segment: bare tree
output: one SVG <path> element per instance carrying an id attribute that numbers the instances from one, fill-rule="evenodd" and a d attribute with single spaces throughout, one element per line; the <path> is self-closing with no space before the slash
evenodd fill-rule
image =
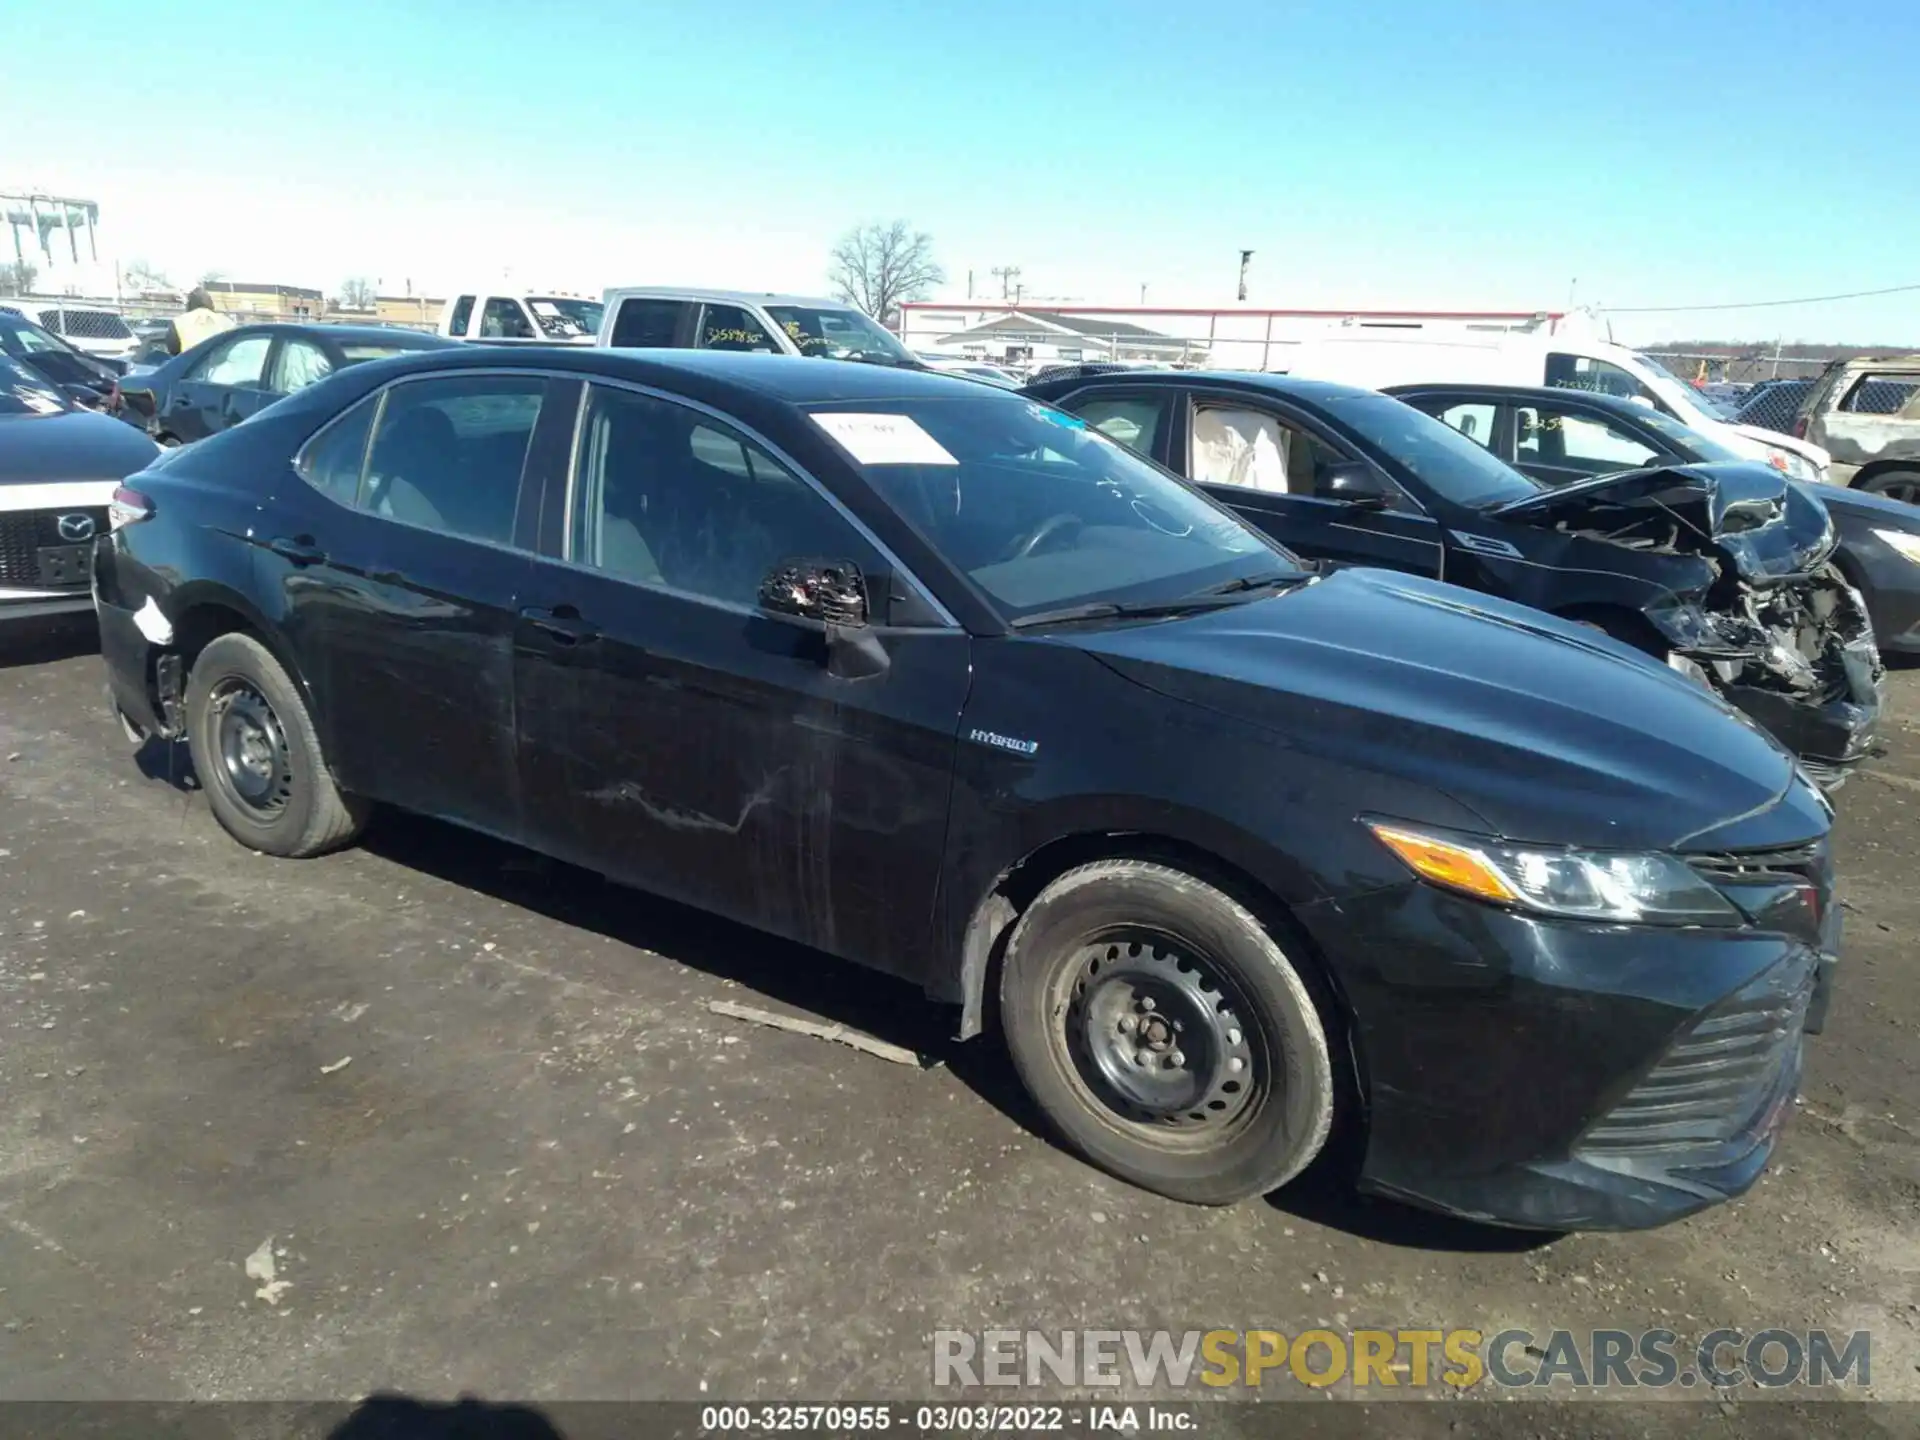
<path id="1" fill-rule="evenodd" d="M 0 294 L 18 296 L 23 296 L 33 293 L 39 273 L 37 266 L 23 259 L 19 259 L 0 268 Z"/>
<path id="2" fill-rule="evenodd" d="M 830 254 L 830 278 L 838 296 L 884 323 L 892 322 L 901 303 L 923 298 L 945 279 L 944 270 L 933 260 L 931 236 L 911 229 L 903 219 L 890 222 L 869 222 L 851 229 L 836 243 Z"/>
<path id="3" fill-rule="evenodd" d="M 343 308 L 362 310 L 374 308 L 376 288 L 373 282 L 365 277 L 350 277 L 340 284 L 338 299 Z"/>
<path id="4" fill-rule="evenodd" d="M 202 274 L 199 281 L 200 286 L 205 286 L 224 281 L 226 277 L 226 271 L 218 269 L 209 269 Z"/>

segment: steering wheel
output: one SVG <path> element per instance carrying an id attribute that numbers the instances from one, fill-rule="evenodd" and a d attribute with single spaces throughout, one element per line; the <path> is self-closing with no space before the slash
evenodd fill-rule
<path id="1" fill-rule="evenodd" d="M 1024 540 L 1017 540 L 1008 559 L 1023 559 L 1032 555 L 1049 541 L 1057 536 L 1084 528 L 1084 522 L 1079 516 L 1063 512 L 1051 516 L 1034 529 Z"/>

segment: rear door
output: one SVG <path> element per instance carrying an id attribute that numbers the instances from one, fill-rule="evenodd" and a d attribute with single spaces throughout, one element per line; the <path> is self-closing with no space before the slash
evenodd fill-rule
<path id="1" fill-rule="evenodd" d="M 580 419 L 571 497 L 548 504 L 542 557 L 518 627 L 515 674 L 523 785 L 536 844 L 628 882 L 897 973 L 920 973 L 939 878 L 957 729 L 970 678 L 968 636 L 930 604 L 917 613 L 928 624 L 892 625 L 891 592 L 909 583 L 869 534 L 807 478 L 724 418 L 654 391 L 593 385 Z M 849 679 L 829 674 L 822 626 L 759 608 L 760 584 L 783 560 L 850 560 L 866 575 L 885 671 Z"/>
<path id="2" fill-rule="evenodd" d="M 157 424 L 160 431 L 183 443 L 223 431 L 261 408 L 272 399 L 265 387 L 265 376 L 275 340 L 271 331 L 241 331 L 215 343 L 206 354 L 198 358 L 175 385 Z"/>
<path id="3" fill-rule="evenodd" d="M 1445 550 L 1441 528 L 1413 500 L 1322 423 L 1301 410 L 1242 393 L 1195 391 L 1173 417 L 1180 430 L 1170 440 L 1176 469 L 1298 554 L 1330 563 L 1372 565 L 1431 576 L 1443 573 Z M 1386 508 L 1371 508 L 1329 495 L 1323 482 L 1330 465 L 1367 462 L 1391 496 Z"/>
<path id="4" fill-rule="evenodd" d="M 304 493 L 292 491 L 263 516 L 259 563 L 280 599 L 300 667 L 316 684 L 327 752 L 347 789 L 512 839 L 521 833 L 512 701 L 514 616 L 530 570 L 538 508 L 521 500 L 541 418 L 569 433 L 577 382 L 517 373 L 460 371 L 401 380 L 337 420 L 303 451 Z"/>
<path id="5" fill-rule="evenodd" d="M 332 373 L 335 364 L 325 349 L 314 341 L 300 336 L 283 336 L 278 342 L 268 367 L 265 387 L 272 397 L 280 398 L 312 385 Z"/>

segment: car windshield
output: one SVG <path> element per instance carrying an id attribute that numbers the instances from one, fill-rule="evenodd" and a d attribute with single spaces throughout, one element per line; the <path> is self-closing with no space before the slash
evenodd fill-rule
<path id="1" fill-rule="evenodd" d="M 64 396 L 39 376 L 11 359 L 0 355 L 0 417 L 38 416 L 58 414 L 72 408 Z"/>
<path id="2" fill-rule="evenodd" d="M 544 297 L 528 297 L 527 303 L 542 331 L 549 338 L 568 339 L 586 335 L 597 335 L 601 325 L 604 307 L 601 303 L 589 300 L 565 297 Z"/>
<path id="3" fill-rule="evenodd" d="M 44 376 L 59 383 L 91 384 L 103 376 L 99 365 L 58 337 L 31 322 L 0 312 L 0 352 L 23 360 Z"/>
<path id="4" fill-rule="evenodd" d="M 1676 375 L 1658 360 L 1644 353 L 1636 352 L 1634 358 L 1646 370 L 1650 388 L 1675 411 L 1679 419 L 1690 426 L 1702 421 L 1712 423 L 1725 418 L 1716 402 Z"/>
<path id="5" fill-rule="evenodd" d="M 1305 574 L 1295 557 L 1159 468 L 1090 429 L 1080 419 L 1011 394 L 980 388 L 975 393 L 823 406 L 809 411 L 814 422 L 846 451 L 876 490 L 950 562 L 981 588 L 1010 621 L 1085 603 L 1161 604 L 1245 581 L 1297 581 Z"/>
<path id="6" fill-rule="evenodd" d="M 1440 496 L 1462 507 L 1482 509 L 1534 495 L 1545 487 L 1496 458 L 1474 439 L 1398 400 L 1384 395 L 1355 393 L 1321 401 L 1324 408 L 1363 443 L 1403 467 Z"/>
<path id="7" fill-rule="evenodd" d="M 768 305 L 767 312 L 805 356 L 901 365 L 919 365 L 918 361 L 896 337 L 860 311 L 849 308 L 817 308 L 788 305 Z"/>
<path id="8" fill-rule="evenodd" d="M 1703 462 L 1713 463 L 1742 461 L 1749 459 L 1714 439 L 1660 412 L 1647 408 L 1640 408 L 1636 418 L 1641 425 L 1658 433 L 1684 452 Z"/>

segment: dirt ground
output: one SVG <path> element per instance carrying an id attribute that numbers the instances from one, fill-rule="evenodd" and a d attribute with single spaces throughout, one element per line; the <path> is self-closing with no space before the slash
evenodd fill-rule
<path id="1" fill-rule="evenodd" d="M 1841 794 L 1838 851 L 1849 931 L 1844 970 L 1827 1033 L 1811 1042 L 1804 1098 L 1771 1174 L 1746 1199 L 1659 1232 L 1539 1241 L 1314 1187 L 1221 1211 L 1181 1207 L 1108 1180 L 1043 1139 L 995 1043 L 951 1044 L 950 1015 L 891 982 L 437 824 L 385 816 L 359 849 L 303 864 L 254 857 L 225 838 L 165 752 L 135 756 L 107 715 L 100 663 L 82 639 L 13 652 L 0 681 L 0 1398 L 343 1398 L 383 1388 L 435 1398 L 744 1400 L 927 1398 L 933 1330 L 958 1328 L 1517 1327 L 1871 1330 L 1874 1397 L 1920 1400 L 1920 919 L 1920 670 L 1894 674 L 1886 753 Z M 708 1012 L 719 998 L 850 1024 L 940 1061 L 919 1069 Z M 1909 1434 L 1920 1410 L 1803 1403 L 1785 1433 Z M 1407 1433 L 1457 1431 L 1461 1404 L 1395 1407 Z M 1751 1387 L 1714 1398 L 1728 1420 L 1790 1408 Z"/>

